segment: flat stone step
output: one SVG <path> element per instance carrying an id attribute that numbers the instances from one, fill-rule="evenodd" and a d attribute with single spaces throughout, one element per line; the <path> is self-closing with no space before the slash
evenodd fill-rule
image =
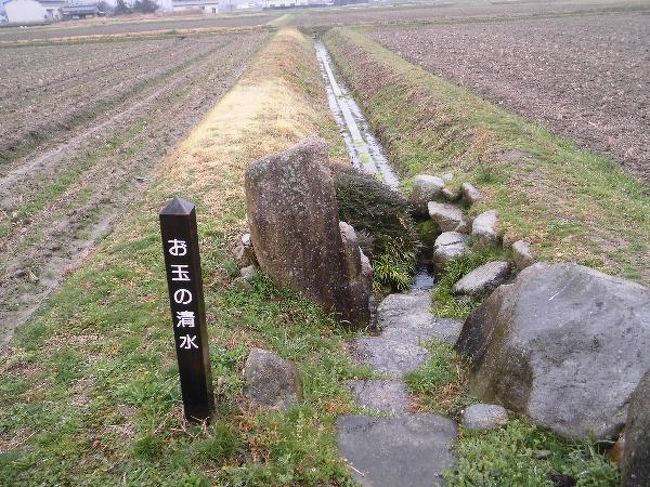
<path id="1" fill-rule="evenodd" d="M 382 330 L 382 336 L 393 339 L 414 344 L 434 338 L 453 344 L 457 341 L 464 321 L 454 319 L 440 318 L 435 317 L 430 311 L 432 302 L 430 290 L 415 290 L 408 293 L 400 294 L 392 294 L 386 297 L 380 304 L 377 311 L 378 324 Z"/>
<path id="2" fill-rule="evenodd" d="M 342 416 L 337 421 L 337 436 L 340 453 L 347 460 L 358 483 L 365 487 L 429 487 L 446 485 L 441 473 L 454 467 L 455 459 L 451 450 L 457 434 L 457 426 L 452 420 L 431 414 L 418 414 L 387 418 L 382 418 L 363 416 Z"/>
<path id="3" fill-rule="evenodd" d="M 390 380 L 353 380 L 345 382 L 359 404 L 364 407 L 373 409 L 377 411 L 395 414 L 402 414 L 407 412 L 411 402 L 411 397 L 402 381 Z"/>
<path id="4" fill-rule="evenodd" d="M 383 336 L 376 337 L 360 337 L 352 340 L 350 344 L 350 353 L 357 362 L 369 365 L 374 371 L 385 374 L 389 377 L 399 379 L 409 372 L 415 370 L 429 358 L 429 352 L 421 346 L 413 343 L 406 343 Z"/>

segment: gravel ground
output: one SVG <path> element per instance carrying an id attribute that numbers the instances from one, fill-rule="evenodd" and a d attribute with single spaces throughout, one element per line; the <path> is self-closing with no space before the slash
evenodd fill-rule
<path id="1" fill-rule="evenodd" d="M 0 114 L 0 126 L 7 137 L 6 127 L 11 125 L 16 133 L 29 133 L 30 127 L 42 134 L 23 156 L 0 160 L 0 260 L 3 264 L 0 274 L 0 348 L 12 329 L 29 316 L 44 297 L 57 286 L 66 270 L 81 260 L 92 248 L 97 239 L 108 233 L 115 218 L 146 185 L 151 171 L 169 149 L 174 146 L 237 80 L 269 35 L 266 31 L 246 33 L 152 42 L 107 43 L 101 60 L 95 57 L 96 43 L 66 46 L 46 57 L 52 76 L 45 78 L 48 89 L 35 89 L 44 67 L 25 62 L 19 69 L 26 82 L 5 91 Z M 42 58 L 42 47 L 21 47 L 22 59 Z M 78 66 L 66 66 L 66 57 L 76 59 Z M 0 49 L 0 56 L 14 60 Z"/>
<path id="2" fill-rule="evenodd" d="M 419 28 L 387 29 L 372 33 L 375 39 L 406 58 L 458 83 L 501 105 L 576 141 L 581 145 L 612 156 L 630 173 L 650 183 L 650 11 L 630 14 L 614 14 L 555 18 Z"/>

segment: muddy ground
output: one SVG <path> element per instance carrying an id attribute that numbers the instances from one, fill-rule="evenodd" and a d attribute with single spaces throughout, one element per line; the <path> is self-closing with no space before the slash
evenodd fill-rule
<path id="1" fill-rule="evenodd" d="M 64 38 L 80 36 L 88 36 L 143 33 L 164 30 L 171 30 L 246 27 L 264 25 L 280 15 L 280 13 L 273 12 L 247 15 L 238 15 L 214 17 L 207 16 L 203 18 L 184 18 L 174 17 L 155 19 L 145 19 L 134 21 L 124 18 L 116 20 L 112 18 L 83 21 L 68 21 L 44 26 L 12 27 L 0 28 L 0 42 L 10 41 Z"/>
<path id="2" fill-rule="evenodd" d="M 568 137 L 581 145 L 612 156 L 628 172 L 650 184 L 650 10 L 636 13 L 577 16 L 429 27 L 380 30 L 371 34 L 375 39 L 411 61 L 472 90 L 493 102 L 537 122 L 547 125 L 555 132 Z"/>
<path id="3" fill-rule="evenodd" d="M 25 82 L 3 86 L 0 116 L 3 144 L 10 140 L 14 142 L 32 130 L 40 130 L 44 133 L 19 157 L 6 157 L 0 164 L 0 292 L 0 347 L 10 336 L 11 330 L 26 318 L 58 283 L 66 271 L 86 255 L 98 238 L 109 232 L 116 215 L 146 186 L 150 171 L 164 155 L 216 102 L 237 80 L 269 35 L 266 31 L 150 42 L 106 43 L 102 56 L 97 56 L 98 44 L 81 44 L 45 52 L 42 47 L 22 47 L 19 56 L 0 48 L 0 59 L 21 64 L 17 67 L 8 67 L 5 73 L 21 73 Z M 86 113 L 79 123 L 79 113 Z"/>

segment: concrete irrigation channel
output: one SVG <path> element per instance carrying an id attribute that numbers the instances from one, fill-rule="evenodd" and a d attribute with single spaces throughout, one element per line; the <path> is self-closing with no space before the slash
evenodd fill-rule
<path id="1" fill-rule="evenodd" d="M 379 336 L 361 336 L 350 341 L 350 350 L 355 360 L 367 365 L 380 375 L 382 379 L 352 380 L 347 384 L 355 399 L 370 415 L 339 416 L 337 438 L 340 452 L 350 467 L 357 481 L 364 486 L 410 485 L 415 486 L 442 485 L 442 472 L 453 467 L 455 460 L 451 449 L 458 431 L 455 422 L 449 418 L 427 413 L 410 413 L 410 406 L 413 399 L 404 382 L 405 375 L 423 365 L 430 357 L 423 343 L 434 338 L 453 344 L 460 331 L 462 321 L 436 318 L 431 313 L 431 288 L 434 282 L 433 275 L 426 266 L 419 266 L 410 293 L 389 295 L 379 306 L 377 320 L 382 332 Z M 381 145 L 373 135 L 358 105 L 344 84 L 338 80 L 332 61 L 324 45 L 317 40 L 316 52 L 324 78 L 329 104 L 346 144 L 354 167 L 377 177 L 394 190 L 398 190 L 400 182 L 390 166 Z"/>

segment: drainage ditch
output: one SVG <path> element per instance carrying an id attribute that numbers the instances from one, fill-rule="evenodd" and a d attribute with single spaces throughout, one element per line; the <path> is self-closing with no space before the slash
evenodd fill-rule
<path id="1" fill-rule="evenodd" d="M 345 84 L 337 78 L 335 66 L 325 46 L 320 40 L 315 40 L 316 54 L 325 84 L 329 106 L 339 127 L 339 131 L 345 142 L 353 167 L 367 173 L 377 177 L 393 190 L 399 191 L 400 181 L 387 160 L 384 149 L 372 132 L 359 106 Z M 417 257 L 417 263 L 413 278 L 412 289 L 428 289 L 434 287 L 434 276 L 431 261 L 431 249 L 422 248 Z"/>

